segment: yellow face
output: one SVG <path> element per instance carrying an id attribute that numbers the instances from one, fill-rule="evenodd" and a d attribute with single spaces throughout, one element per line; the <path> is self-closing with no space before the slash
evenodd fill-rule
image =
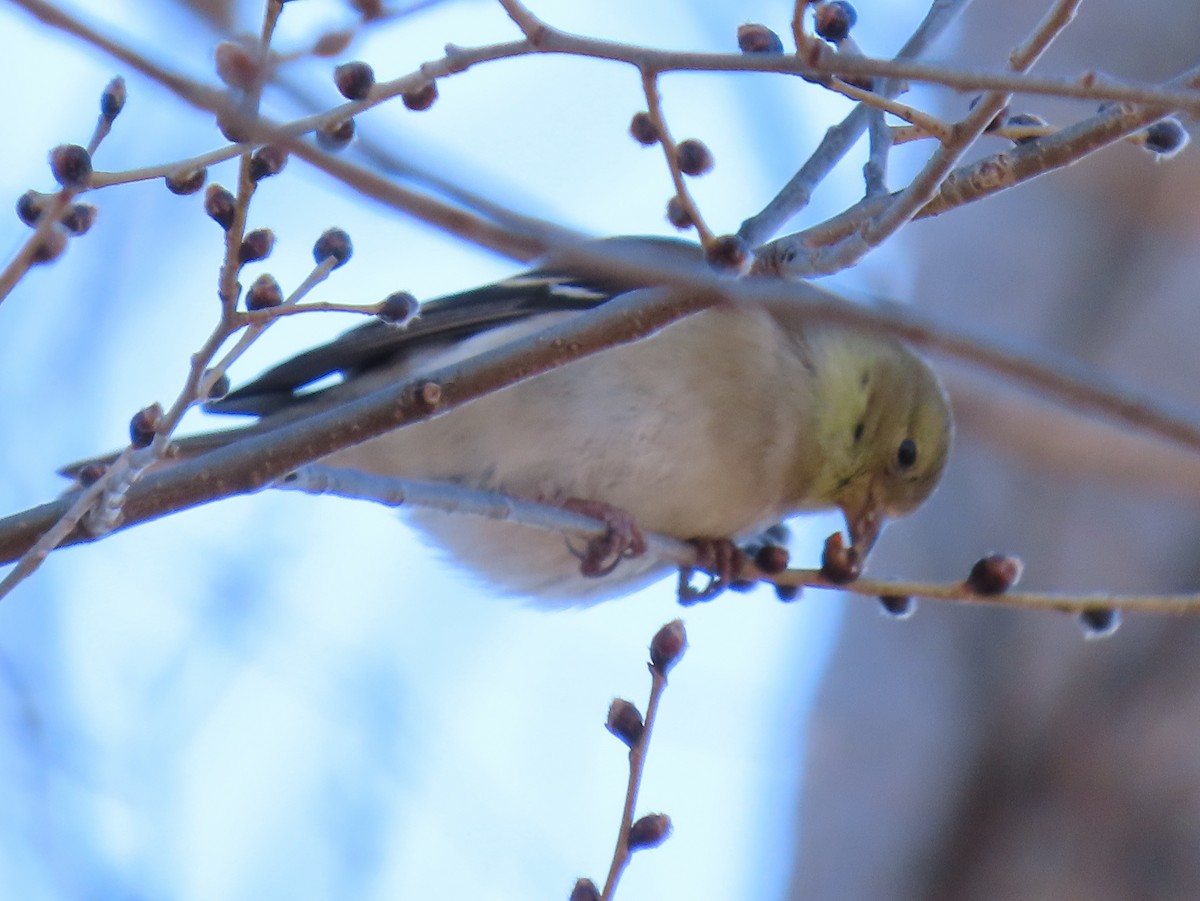
<path id="1" fill-rule="evenodd" d="M 912 512 L 933 492 L 945 469 L 953 436 L 953 420 L 945 392 L 934 373 L 924 361 L 896 342 L 843 332 L 830 339 L 820 356 L 825 357 L 820 373 L 826 399 L 821 416 L 821 439 L 830 467 L 830 501 L 844 511 L 853 544 L 865 557 L 887 519 Z"/>

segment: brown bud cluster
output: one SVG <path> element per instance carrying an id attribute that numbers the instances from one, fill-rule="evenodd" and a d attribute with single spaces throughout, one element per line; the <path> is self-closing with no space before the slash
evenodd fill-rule
<path id="1" fill-rule="evenodd" d="M 15 209 L 18 216 L 22 223 L 29 227 L 35 227 L 44 212 L 47 196 L 33 190 L 28 190 L 18 198 Z"/>
<path id="2" fill-rule="evenodd" d="M 215 70 L 220 80 L 228 86 L 241 91 L 250 91 L 259 81 L 260 69 L 257 52 L 242 41 L 223 41 L 218 43 L 214 51 Z"/>
<path id="3" fill-rule="evenodd" d="M 1092 639 L 1104 638 L 1110 636 L 1116 632 L 1120 625 L 1121 619 L 1120 610 L 1113 608 L 1097 607 L 1085 610 L 1078 614 L 1078 620 L 1084 631 L 1085 638 Z"/>

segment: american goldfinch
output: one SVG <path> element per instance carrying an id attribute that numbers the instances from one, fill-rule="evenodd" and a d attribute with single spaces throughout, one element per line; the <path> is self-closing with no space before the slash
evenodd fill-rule
<path id="1" fill-rule="evenodd" d="M 865 555 L 886 519 L 911 512 L 932 493 L 947 462 L 953 423 L 944 390 L 929 365 L 896 341 L 806 322 L 801 307 L 787 304 L 745 304 L 706 309 L 635 342 L 595 354 L 330 456 L 326 463 L 386 475 L 450 481 L 533 500 L 584 504 L 632 518 L 633 528 L 682 538 L 745 539 L 799 511 L 833 508 L 844 510 L 853 546 Z M 541 329 L 612 297 L 613 287 L 570 277 L 549 267 L 482 288 L 428 302 L 407 326 L 374 321 L 276 367 L 208 408 L 260 416 L 255 431 L 465 358 Z M 627 592 L 667 573 L 671 566 L 646 557 L 623 559 L 603 578 L 585 578 L 580 571 L 579 548 L 560 535 L 487 518 L 413 510 L 410 521 L 493 588 L 552 601 L 584 602 Z M 663 252 L 699 258 L 698 247 L 681 242 L 655 241 Z M 316 384 L 337 373 L 342 381 L 326 388 Z"/>

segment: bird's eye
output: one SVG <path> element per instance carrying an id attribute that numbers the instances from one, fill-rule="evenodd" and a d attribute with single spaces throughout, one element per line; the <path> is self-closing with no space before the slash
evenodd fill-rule
<path id="1" fill-rule="evenodd" d="M 913 466 L 917 459 L 917 444 L 910 438 L 906 438 L 900 444 L 897 451 L 897 463 L 901 469 L 907 469 Z"/>

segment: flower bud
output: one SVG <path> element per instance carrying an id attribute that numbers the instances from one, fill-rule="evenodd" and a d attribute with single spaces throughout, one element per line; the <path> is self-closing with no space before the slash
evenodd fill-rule
<path id="1" fill-rule="evenodd" d="M 814 8 L 816 34 L 825 40 L 836 44 L 846 39 L 857 21 L 857 13 L 853 5 L 845 0 L 831 0 L 831 2 L 821 2 L 816 4 Z"/>
<path id="2" fill-rule="evenodd" d="M 1014 556 L 999 554 L 993 554 L 981 559 L 974 564 L 966 582 L 968 589 L 979 595 L 990 596 L 1003 594 L 1016 584 L 1022 574 L 1023 566 L 1020 560 Z"/>
<path id="3" fill-rule="evenodd" d="M 660 135 L 658 129 L 649 113 L 645 111 L 639 111 L 632 117 L 629 129 L 631 136 L 639 143 L 645 146 L 652 146 L 660 140 Z"/>
<path id="4" fill-rule="evenodd" d="M 790 603 L 802 597 L 803 590 L 801 585 L 788 585 L 776 584 L 774 588 L 777 599 L 785 603 Z"/>
<path id="5" fill-rule="evenodd" d="M 15 208 L 19 218 L 26 226 L 34 228 L 45 210 L 46 195 L 33 190 L 28 190 L 19 197 Z"/>
<path id="6" fill-rule="evenodd" d="M 248 263 L 260 261 L 268 257 L 272 251 L 275 239 L 273 231 L 268 228 L 260 228 L 246 234 L 240 246 L 238 256 L 239 264 L 244 265 Z"/>
<path id="7" fill-rule="evenodd" d="M 671 820 L 666 814 L 649 814 L 640 818 L 631 825 L 626 846 L 632 851 L 659 846 L 671 833 Z"/>
<path id="8" fill-rule="evenodd" d="M 581 878 L 576 883 L 570 895 L 569 901 L 601 901 L 602 896 L 599 890 L 593 881 L 585 878 Z"/>
<path id="9" fill-rule="evenodd" d="M 51 151 L 50 162 L 52 173 L 56 181 L 65 188 L 81 188 L 85 186 L 92 172 L 92 164 L 90 154 L 84 147 L 77 145 L 60 145 Z"/>
<path id="10" fill-rule="evenodd" d="M 245 303 L 248 310 L 254 311 L 273 308 L 279 306 L 283 301 L 283 293 L 277 281 L 270 275 L 265 273 L 258 276 L 250 287 L 245 296 Z"/>
<path id="11" fill-rule="evenodd" d="M 712 155 L 704 143 L 695 139 L 686 139 L 677 145 L 677 160 L 681 171 L 685 174 L 691 176 L 698 176 L 704 174 L 712 169 L 714 163 Z"/>
<path id="12" fill-rule="evenodd" d="M 355 123 L 353 118 L 349 118 L 317 130 L 315 137 L 318 145 L 323 149 L 329 152 L 338 152 L 346 148 L 351 142 L 355 134 Z"/>
<path id="13" fill-rule="evenodd" d="M 676 194 L 669 201 L 667 206 L 666 215 L 667 220 L 676 228 L 681 230 L 685 230 L 692 227 L 694 223 L 681 198 Z"/>
<path id="14" fill-rule="evenodd" d="M 782 54 L 784 48 L 780 37 L 772 30 L 764 25 L 755 23 L 746 23 L 739 26 L 737 30 L 737 38 L 739 49 L 745 54 L 768 53 Z"/>
<path id="15" fill-rule="evenodd" d="M 339 65 L 334 72 L 334 81 L 340 93 L 346 98 L 353 101 L 359 101 L 367 98 L 375 83 L 375 76 L 372 66 L 359 60 Z"/>
<path id="16" fill-rule="evenodd" d="M 315 261 L 319 265 L 331 256 L 335 261 L 334 269 L 346 264 L 352 254 L 353 250 L 349 235 L 344 230 L 337 228 L 330 228 L 323 233 L 314 244 L 313 253 Z"/>
<path id="17" fill-rule="evenodd" d="M 184 196 L 196 193 L 204 186 L 207 176 L 207 169 L 202 167 L 194 170 L 174 173 L 165 177 L 165 185 L 170 192 L 179 196 Z"/>
<path id="18" fill-rule="evenodd" d="M 418 314 L 419 304 L 413 295 L 407 292 L 399 291 L 391 294 L 380 303 L 377 313 L 378 318 L 386 322 L 397 325 L 405 324 Z"/>
<path id="19" fill-rule="evenodd" d="M 105 88 L 101 95 L 100 104 L 101 117 L 107 122 L 111 124 L 122 110 L 126 100 L 126 86 L 122 77 L 118 76 L 112 79 Z"/>
<path id="20" fill-rule="evenodd" d="M 62 226 L 71 236 L 79 236 L 85 234 L 93 225 L 98 214 L 98 210 L 94 205 L 86 203 L 74 203 L 66 211 L 60 220 Z"/>
<path id="21" fill-rule="evenodd" d="M 686 649 L 686 631 L 682 620 L 676 619 L 660 628 L 652 640 L 650 647 L 651 668 L 664 677 L 678 661 Z"/>
<path id="22" fill-rule="evenodd" d="M 1121 624 L 1121 615 L 1119 610 L 1114 608 L 1097 607 L 1084 610 L 1078 614 L 1078 620 L 1084 632 L 1085 639 L 1094 640 L 1108 637 L 1115 633 Z"/>
<path id="23" fill-rule="evenodd" d="M 780 573 L 787 569 L 790 561 L 790 556 L 786 547 L 774 544 L 767 544 L 760 548 L 755 555 L 754 560 L 755 564 L 762 572 L 772 575 Z"/>
<path id="24" fill-rule="evenodd" d="M 738 235 L 725 235 L 713 239 L 705 248 L 706 261 L 713 269 L 734 274 L 741 274 L 747 270 L 753 258 L 750 248 L 746 241 Z"/>
<path id="25" fill-rule="evenodd" d="M 1150 126 L 1141 133 L 1141 144 L 1147 150 L 1157 155 L 1162 159 L 1168 159 L 1176 155 L 1186 146 L 1190 139 L 1188 133 L 1179 120 L 1172 117 L 1168 117 Z"/>
<path id="26" fill-rule="evenodd" d="M 282 145 L 268 144 L 255 151 L 251 158 L 249 175 L 252 181 L 257 182 L 265 178 L 277 175 L 286 165 L 289 153 Z"/>
<path id="27" fill-rule="evenodd" d="M 631 748 L 640 742 L 644 732 L 644 722 L 641 714 L 631 702 L 618 698 L 612 701 L 607 716 L 606 727 L 610 732 Z"/>
<path id="28" fill-rule="evenodd" d="M 438 89 L 435 81 L 431 81 L 413 91 L 402 93 L 401 98 L 405 107 L 413 111 L 424 111 L 430 108 L 438 97 Z"/>
<path id="29" fill-rule="evenodd" d="M 221 185 L 214 183 L 208 186 L 205 196 L 204 207 L 206 213 L 226 231 L 231 227 L 234 219 L 236 201 L 233 195 Z"/>
<path id="30" fill-rule="evenodd" d="M 915 599 L 909 596 L 901 595 L 883 595 L 878 598 L 880 604 L 881 612 L 890 617 L 897 619 L 906 619 L 912 616 L 917 606 Z"/>
<path id="31" fill-rule="evenodd" d="M 160 404 L 156 402 L 134 414 L 130 422 L 130 442 L 134 447 L 141 448 L 149 446 L 152 442 L 155 436 L 157 428 L 162 418 L 163 410 Z"/>
<path id="32" fill-rule="evenodd" d="M 325 58 L 334 57 L 340 55 L 348 48 L 354 37 L 354 31 L 346 29 L 326 33 L 317 39 L 312 51 L 314 56 Z"/>

